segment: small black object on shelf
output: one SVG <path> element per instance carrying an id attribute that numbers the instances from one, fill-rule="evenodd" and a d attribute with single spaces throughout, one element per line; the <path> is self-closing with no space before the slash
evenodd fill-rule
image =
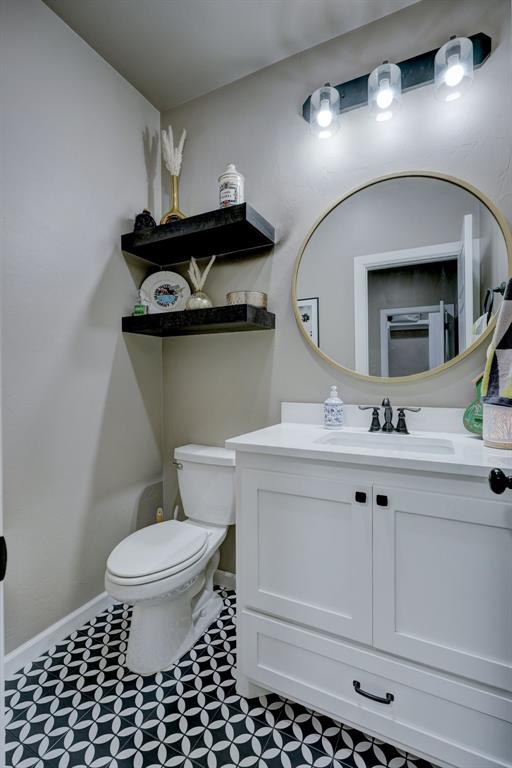
<path id="1" fill-rule="evenodd" d="M 219 258 L 231 255 L 250 255 L 258 250 L 271 248 L 275 243 L 275 228 L 247 203 L 243 203 L 164 224 L 122 235 L 121 240 L 122 250 L 160 267 L 167 267 L 175 264 L 188 262 L 193 255 L 197 259 L 215 255 Z"/>
<path id="2" fill-rule="evenodd" d="M 275 326 L 275 315 L 267 310 L 246 304 L 240 304 L 196 310 L 188 310 L 136 316 L 126 316 L 122 318 L 122 331 L 126 333 L 140 334 L 163 337 L 261 330 L 273 330 Z"/>
<path id="3" fill-rule="evenodd" d="M 133 232 L 138 232 L 142 230 L 152 229 L 157 226 L 156 222 L 149 210 L 145 209 L 135 217 L 135 220 Z"/>

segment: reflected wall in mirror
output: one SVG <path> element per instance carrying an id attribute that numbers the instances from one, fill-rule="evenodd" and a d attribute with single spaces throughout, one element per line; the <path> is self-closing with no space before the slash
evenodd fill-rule
<path id="1" fill-rule="evenodd" d="M 455 361 L 490 334 L 508 276 L 511 248 L 510 232 L 504 218 L 478 191 L 461 181 L 436 174 L 410 173 L 377 180 L 347 196 L 329 210 L 312 231 L 298 257 L 293 284 L 293 297 L 297 321 L 308 341 L 334 364 L 364 376 L 396 378 L 428 373 Z M 318 325 L 321 329 L 320 343 L 316 344 L 310 327 L 304 326 L 302 309 L 308 297 L 317 297 Z"/>

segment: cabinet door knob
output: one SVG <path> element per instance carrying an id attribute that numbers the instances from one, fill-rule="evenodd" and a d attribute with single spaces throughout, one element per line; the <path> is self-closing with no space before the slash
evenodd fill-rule
<path id="1" fill-rule="evenodd" d="M 367 497 L 366 493 L 361 491 L 356 491 L 355 496 L 355 498 L 356 502 L 361 503 L 366 503 Z"/>
<path id="2" fill-rule="evenodd" d="M 508 477 L 498 468 L 495 468 L 490 471 L 488 479 L 490 488 L 493 492 L 497 494 L 501 494 L 508 488 L 512 488 L 512 476 Z"/>
<path id="3" fill-rule="evenodd" d="M 355 680 L 353 682 L 353 686 L 357 694 L 376 702 L 389 705 L 394 701 L 394 694 L 387 692 L 385 697 L 381 697 L 366 691 L 362 689 L 359 681 Z"/>
<path id="4" fill-rule="evenodd" d="M 376 497 L 376 502 L 378 506 L 383 507 L 387 507 L 388 505 L 388 499 L 387 495 L 383 495 L 379 494 Z"/>

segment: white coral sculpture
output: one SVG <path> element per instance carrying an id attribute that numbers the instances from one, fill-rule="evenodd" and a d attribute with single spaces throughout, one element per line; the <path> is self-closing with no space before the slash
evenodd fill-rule
<path id="1" fill-rule="evenodd" d="M 202 291 L 211 268 L 217 256 L 213 255 L 202 274 L 194 257 L 192 257 L 188 270 L 188 274 L 196 292 Z"/>
<path id="2" fill-rule="evenodd" d="M 183 152 L 183 149 L 186 137 L 186 130 L 183 130 L 179 143 L 175 148 L 172 127 L 170 124 L 167 131 L 163 130 L 162 133 L 162 153 L 165 166 L 172 176 L 179 176 L 181 168 Z"/>

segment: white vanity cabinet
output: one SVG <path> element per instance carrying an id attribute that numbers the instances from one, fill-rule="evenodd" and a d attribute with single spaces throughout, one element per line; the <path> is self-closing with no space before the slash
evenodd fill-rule
<path id="1" fill-rule="evenodd" d="M 261 453 L 237 452 L 237 504 L 238 690 L 251 696 L 262 690 L 272 690 L 425 757 L 438 765 L 465 768 L 512 768 L 512 501 L 491 494 L 484 479 L 397 470 L 385 467 Z"/>

